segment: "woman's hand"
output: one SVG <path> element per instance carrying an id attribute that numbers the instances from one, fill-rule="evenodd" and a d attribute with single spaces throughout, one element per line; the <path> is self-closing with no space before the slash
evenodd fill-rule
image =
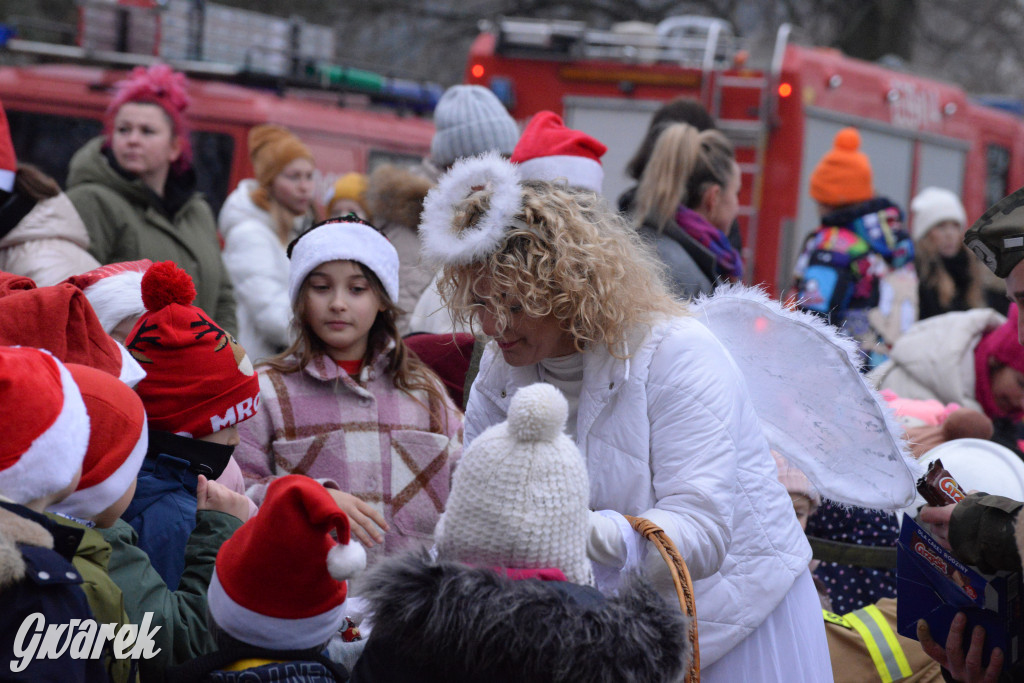
<path id="1" fill-rule="evenodd" d="M 945 649 L 932 638 L 926 621 L 922 619 L 918 622 L 917 629 L 918 638 L 925 653 L 949 671 L 953 680 L 968 683 L 997 683 L 1003 666 L 1004 655 L 1000 648 L 993 649 L 988 667 L 982 671 L 982 657 L 985 633 L 982 627 L 976 626 L 972 633 L 970 645 L 966 657 L 963 652 L 963 638 L 967 620 L 963 613 L 958 613 L 953 619 L 946 641 Z"/>
<path id="2" fill-rule="evenodd" d="M 380 512 L 364 501 L 353 495 L 336 489 L 326 488 L 341 509 L 346 513 L 350 522 L 350 532 L 367 548 L 372 547 L 377 543 L 384 543 L 384 532 L 388 531 L 389 527 Z"/>
<path id="3" fill-rule="evenodd" d="M 222 512 L 236 517 L 244 523 L 249 518 L 250 504 L 247 497 L 228 488 L 214 481 L 209 481 L 204 475 L 199 475 L 197 486 L 197 510 L 210 510 Z"/>

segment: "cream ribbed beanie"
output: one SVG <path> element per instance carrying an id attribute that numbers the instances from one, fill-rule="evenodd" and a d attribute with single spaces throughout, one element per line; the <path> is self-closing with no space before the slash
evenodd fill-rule
<path id="1" fill-rule="evenodd" d="M 566 400 L 554 386 L 540 383 L 520 389 L 512 399 L 507 421 L 488 428 L 471 443 L 463 455 L 456 470 L 443 518 L 436 534 L 439 557 L 477 566 L 519 568 L 559 568 L 572 583 L 593 585 L 592 566 L 586 554 L 589 514 L 589 483 L 583 457 L 571 439 L 564 432 L 568 409 Z"/>

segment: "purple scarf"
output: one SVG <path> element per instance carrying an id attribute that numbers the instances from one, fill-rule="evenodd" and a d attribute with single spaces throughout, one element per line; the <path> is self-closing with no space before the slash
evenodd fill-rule
<path id="1" fill-rule="evenodd" d="M 743 274 L 743 264 L 741 255 L 732 245 L 725 234 L 712 225 L 700 214 L 680 204 L 675 219 L 678 225 L 691 237 L 710 250 L 715 257 L 719 271 L 728 276 L 732 281 L 739 281 Z"/>

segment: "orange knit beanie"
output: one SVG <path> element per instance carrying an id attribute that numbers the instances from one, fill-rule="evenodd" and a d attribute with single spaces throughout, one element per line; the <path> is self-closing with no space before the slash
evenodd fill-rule
<path id="1" fill-rule="evenodd" d="M 259 185 L 258 189 L 252 193 L 253 200 L 264 209 L 268 208 L 267 202 L 269 198 L 267 191 L 274 180 L 289 163 L 299 158 L 305 158 L 313 162 L 313 155 L 305 144 L 284 127 L 268 124 L 252 127 L 249 134 L 248 141 L 249 154 L 254 168 L 255 177 Z"/>
<path id="2" fill-rule="evenodd" d="M 838 207 L 865 201 L 873 197 L 872 172 L 868 157 L 860 150 L 860 136 L 856 128 L 848 127 L 839 131 L 834 138 L 833 148 L 824 155 L 810 177 L 810 194 L 816 201 L 829 206 Z"/>

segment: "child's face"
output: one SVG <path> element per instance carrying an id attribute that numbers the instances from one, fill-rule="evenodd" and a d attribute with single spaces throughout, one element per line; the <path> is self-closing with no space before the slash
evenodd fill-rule
<path id="1" fill-rule="evenodd" d="M 112 527 L 128 507 L 134 496 L 136 489 L 137 480 L 132 480 L 130 487 L 115 503 L 94 517 L 92 521 L 100 528 L 108 528 Z"/>
<path id="2" fill-rule="evenodd" d="M 330 357 L 337 361 L 348 361 L 361 359 L 365 356 L 369 332 L 378 314 L 386 308 L 357 263 L 350 261 L 332 261 L 320 265 L 309 274 L 305 288 L 305 321 L 325 346 Z"/>
<path id="3" fill-rule="evenodd" d="M 796 493 L 790 493 L 791 500 L 799 523 L 804 531 L 806 531 L 807 523 L 813 507 L 812 501 L 804 495 Z"/>
<path id="4" fill-rule="evenodd" d="M 213 433 L 199 438 L 199 440 L 233 447 L 238 445 L 240 441 L 237 425 L 232 425 Z"/>

